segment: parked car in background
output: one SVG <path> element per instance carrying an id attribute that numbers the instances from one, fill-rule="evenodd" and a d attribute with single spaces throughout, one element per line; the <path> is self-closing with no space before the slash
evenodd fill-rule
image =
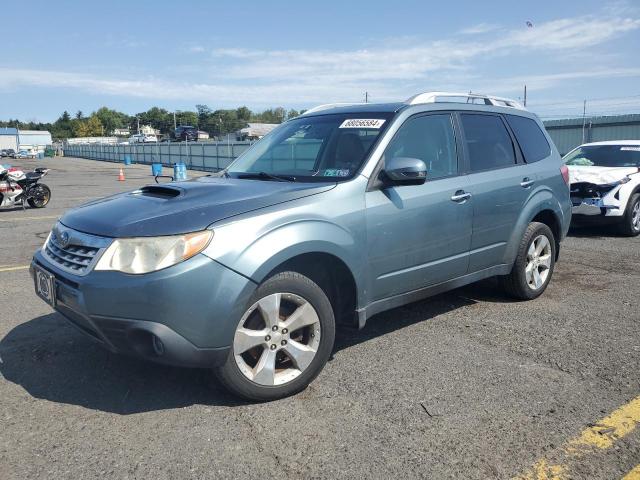
<path id="1" fill-rule="evenodd" d="M 564 156 L 564 162 L 569 167 L 571 198 L 573 206 L 573 220 L 577 223 L 615 224 L 623 235 L 636 236 L 640 234 L 640 141 L 636 140 L 627 141 L 611 141 L 590 143 L 579 146 Z"/>
<path id="2" fill-rule="evenodd" d="M 129 139 L 129 144 L 140 143 L 155 143 L 159 140 L 158 139 L 156 135 L 144 134 L 133 134 Z"/>
<path id="3" fill-rule="evenodd" d="M 22 149 L 18 151 L 18 152 L 14 154 L 14 158 L 18 159 L 21 158 L 36 158 L 37 154 L 38 153 L 34 150 L 28 150 Z"/>
<path id="4" fill-rule="evenodd" d="M 197 141 L 199 132 L 197 128 L 192 126 L 178 126 L 174 132 L 174 138 L 178 141 Z"/>
<path id="5" fill-rule="evenodd" d="M 219 174 L 189 181 L 152 185 L 66 211 L 31 261 L 36 293 L 89 336 L 111 350 L 167 364 L 213 368 L 220 381 L 235 394 L 253 400 L 271 400 L 301 391 L 319 374 L 332 353 L 337 321 L 362 327 L 372 315 L 495 275 L 507 294 L 528 301 L 541 295 L 549 284 L 571 216 L 567 169 L 538 118 L 513 100 L 487 96 L 435 92 L 419 94 L 402 103 L 385 104 L 323 105 L 280 125 Z M 391 347 L 387 355 L 391 362 L 397 352 Z"/>
<path id="6" fill-rule="evenodd" d="M 7 151 L 6 149 L 2 149 L 1 151 L 0 149 L 0 157 L 6 157 L 8 156 Z"/>
<path id="7" fill-rule="evenodd" d="M 6 149 L 2 151 L 5 153 L 1 156 L 7 157 L 11 157 L 15 158 L 16 153 L 14 149 Z"/>

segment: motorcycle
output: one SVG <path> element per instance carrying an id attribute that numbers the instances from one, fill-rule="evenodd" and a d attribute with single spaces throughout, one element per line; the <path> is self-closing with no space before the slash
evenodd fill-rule
<path id="1" fill-rule="evenodd" d="M 40 179 L 48 173 L 49 169 L 45 168 L 37 168 L 33 171 L 24 173 L 21 169 L 13 168 L 8 169 L 0 165 L 0 207 L 9 207 L 17 205 L 21 205 L 25 210 L 27 202 L 32 208 L 43 208 L 49 203 L 51 196 L 51 191 L 49 187 L 43 183 L 39 183 Z"/>

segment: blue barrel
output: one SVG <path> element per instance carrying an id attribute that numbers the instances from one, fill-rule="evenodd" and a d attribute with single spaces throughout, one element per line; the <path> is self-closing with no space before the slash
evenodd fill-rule
<path id="1" fill-rule="evenodd" d="M 177 181 L 187 180 L 187 174 L 186 165 L 182 163 L 178 163 L 174 164 L 174 180 Z"/>
<path id="2" fill-rule="evenodd" d="M 162 175 L 162 164 L 158 163 L 152 163 L 151 166 L 152 175 L 155 176 Z"/>
<path id="3" fill-rule="evenodd" d="M 125 155 L 124 158 L 124 164 L 127 165 L 131 165 L 132 161 L 131 157 L 129 155 Z"/>

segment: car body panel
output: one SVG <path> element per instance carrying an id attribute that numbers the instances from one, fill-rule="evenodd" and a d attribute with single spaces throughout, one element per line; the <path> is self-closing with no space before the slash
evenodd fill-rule
<path id="1" fill-rule="evenodd" d="M 90 234 L 111 237 L 126 237 L 171 235 L 203 230 L 216 221 L 236 215 L 331 189 L 336 185 L 332 183 L 309 183 L 273 182 L 254 180 L 242 180 L 227 178 L 203 177 L 192 181 L 170 183 L 165 187 L 168 192 L 179 191 L 177 196 L 159 194 L 163 191 L 157 187 L 146 193 L 144 189 L 121 194 L 90 202 L 65 213 L 60 221 L 67 227 Z"/>

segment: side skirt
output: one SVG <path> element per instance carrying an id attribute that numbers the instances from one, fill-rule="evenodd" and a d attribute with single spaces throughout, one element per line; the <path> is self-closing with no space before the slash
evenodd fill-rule
<path id="1" fill-rule="evenodd" d="M 365 326 L 367 319 L 378 313 L 421 300 L 454 289 L 488 278 L 498 275 L 507 275 L 511 270 L 512 266 L 503 264 L 485 269 L 459 277 L 451 280 L 379 300 L 375 301 L 360 309 L 356 310 L 358 321 L 358 328 L 361 329 Z"/>

